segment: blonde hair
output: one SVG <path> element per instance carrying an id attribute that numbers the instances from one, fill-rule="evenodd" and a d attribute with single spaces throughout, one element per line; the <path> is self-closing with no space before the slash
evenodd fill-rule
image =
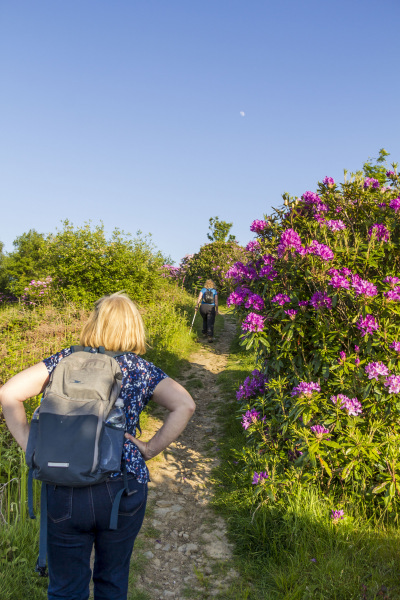
<path id="1" fill-rule="evenodd" d="M 207 279 L 205 283 L 205 287 L 211 289 L 209 288 L 214 288 L 215 290 L 215 285 L 213 281 L 211 279 Z"/>
<path id="2" fill-rule="evenodd" d="M 126 352 L 129 351 L 139 354 L 144 354 L 146 350 L 146 335 L 143 321 L 138 309 L 134 302 L 125 294 L 118 292 L 111 295 L 102 297 L 95 303 L 95 307 L 88 319 L 81 332 L 80 341 L 81 345 L 95 347 L 104 346 L 105 350 Z"/>

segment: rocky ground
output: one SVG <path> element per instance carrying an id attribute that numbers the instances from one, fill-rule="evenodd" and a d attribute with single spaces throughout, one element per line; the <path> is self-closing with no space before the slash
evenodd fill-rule
<path id="1" fill-rule="evenodd" d="M 189 366 L 178 380 L 191 392 L 197 407 L 194 416 L 179 439 L 160 456 L 149 463 L 151 478 L 148 511 L 143 528 L 138 539 L 138 551 L 144 554 L 144 568 L 137 580 L 138 586 L 149 594 L 151 600 L 224 598 L 232 596 L 227 592 L 238 584 L 238 573 L 233 569 L 232 548 L 227 539 L 225 521 L 215 514 L 210 505 L 213 492 L 210 477 L 212 470 L 218 463 L 218 425 L 216 415 L 219 402 L 223 402 L 218 393 L 217 376 L 226 366 L 230 344 L 235 332 L 235 325 L 228 317 L 224 317 L 225 326 L 213 345 L 201 340 L 197 351 L 191 355 Z M 161 409 L 149 419 L 148 429 L 142 433 L 145 440 L 161 425 L 162 414 Z"/>

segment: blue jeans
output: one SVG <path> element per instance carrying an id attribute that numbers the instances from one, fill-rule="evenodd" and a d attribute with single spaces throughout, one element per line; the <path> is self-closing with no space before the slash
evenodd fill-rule
<path id="1" fill-rule="evenodd" d="M 110 530 L 109 525 L 112 502 L 116 494 L 123 486 L 123 478 L 118 477 L 97 485 L 78 488 L 47 485 L 48 517 L 48 563 L 49 577 L 48 600 L 87 600 L 89 596 L 89 585 L 91 577 L 90 559 L 93 546 L 95 550 L 93 576 L 95 600 L 126 600 L 128 587 L 129 565 L 135 539 L 143 522 L 147 497 L 147 484 L 140 483 L 135 479 L 129 477 L 129 489 L 134 492 L 131 496 L 122 495 L 119 511 L 117 530 Z"/>

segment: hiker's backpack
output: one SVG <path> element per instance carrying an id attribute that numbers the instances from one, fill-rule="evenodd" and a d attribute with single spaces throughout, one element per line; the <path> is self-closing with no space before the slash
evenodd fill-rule
<path id="1" fill-rule="evenodd" d="M 42 547 L 46 547 L 42 532 L 47 514 L 45 502 L 46 484 L 79 487 L 100 483 L 109 477 L 111 473 L 120 471 L 124 440 L 124 430 L 107 425 L 106 420 L 120 394 L 122 375 L 120 367 L 114 357 L 123 353 L 106 352 L 102 346 L 94 352 L 90 347 L 72 346 L 70 355 L 62 359 L 52 372 L 40 405 L 38 418 L 32 419 L 26 453 L 26 461 L 29 468 L 28 500 L 30 516 L 34 519 L 33 508 L 32 478 L 42 481 L 41 517 L 41 531 L 40 550 L 37 569 L 43 575 L 46 563 L 46 554 Z M 125 486 L 114 503 L 110 524 L 110 529 L 116 529 L 119 503 L 122 493 L 128 493 L 126 470 L 124 466 Z"/>
<path id="2" fill-rule="evenodd" d="M 214 294 L 212 290 L 212 289 L 207 288 L 205 292 L 203 293 L 203 297 L 204 303 L 209 304 L 214 304 Z"/>

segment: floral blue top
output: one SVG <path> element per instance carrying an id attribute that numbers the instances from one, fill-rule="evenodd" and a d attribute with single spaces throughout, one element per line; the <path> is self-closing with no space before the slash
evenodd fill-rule
<path id="1" fill-rule="evenodd" d="M 120 366 L 123 377 L 120 397 L 124 400 L 126 419 L 126 431 L 134 436 L 139 425 L 140 414 L 151 398 L 158 383 L 168 376 L 162 370 L 134 353 L 129 353 L 115 357 Z M 145 461 L 136 445 L 129 440 L 125 440 L 124 449 L 124 456 L 127 472 L 134 475 L 140 483 L 146 483 L 150 481 L 149 472 Z M 71 349 L 67 348 L 43 360 L 50 375 L 60 360 L 71 354 Z M 114 477 L 122 474 L 115 473 Z"/>

